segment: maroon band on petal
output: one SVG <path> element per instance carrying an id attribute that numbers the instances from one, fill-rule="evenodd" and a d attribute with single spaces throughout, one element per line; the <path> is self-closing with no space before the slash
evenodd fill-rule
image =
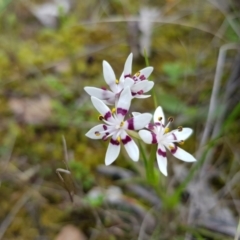
<path id="1" fill-rule="evenodd" d="M 110 143 L 117 146 L 120 144 L 117 140 L 115 140 L 112 138 L 111 137 Z"/>
<path id="2" fill-rule="evenodd" d="M 107 130 L 107 126 L 105 125 L 103 125 L 103 129 L 106 130 Z"/>
<path id="3" fill-rule="evenodd" d="M 166 152 L 161 150 L 162 149 L 158 149 L 157 153 L 159 153 L 157 154 L 163 157 L 166 157 Z"/>
<path id="4" fill-rule="evenodd" d="M 175 134 L 173 133 L 172 133 L 174 140 L 177 140 L 177 138 Z"/>
<path id="5" fill-rule="evenodd" d="M 111 113 L 110 111 L 106 113 L 104 117 L 105 120 L 109 120 L 107 119 L 110 118 L 112 114 Z"/>
<path id="6" fill-rule="evenodd" d="M 128 124 L 128 129 L 130 130 L 134 130 L 134 122 L 133 118 L 131 118 L 127 120 Z"/>
<path id="7" fill-rule="evenodd" d="M 147 78 L 143 75 L 142 75 L 138 78 L 141 80 L 145 80 Z"/>
<path id="8" fill-rule="evenodd" d="M 153 123 L 149 123 L 147 126 L 148 129 L 150 130 L 154 130 L 154 128 L 155 124 Z"/>
<path id="9" fill-rule="evenodd" d="M 120 114 L 124 116 L 127 114 L 128 110 L 121 108 L 117 108 L 117 114 Z"/>
<path id="10" fill-rule="evenodd" d="M 131 74 L 126 74 L 128 75 L 124 75 L 124 78 L 130 77 L 131 79 Z"/>
<path id="11" fill-rule="evenodd" d="M 156 136 L 156 134 L 152 132 L 151 131 L 152 137 L 152 144 L 154 144 L 158 143 Z"/>
<path id="12" fill-rule="evenodd" d="M 123 139 L 121 139 L 123 144 L 125 145 L 126 144 L 132 140 L 131 137 L 130 138 L 127 134 L 126 137 Z"/>
<path id="13" fill-rule="evenodd" d="M 173 149 L 171 149 L 171 153 L 174 154 L 176 153 L 177 149 L 177 144 L 176 146 L 175 144 Z"/>

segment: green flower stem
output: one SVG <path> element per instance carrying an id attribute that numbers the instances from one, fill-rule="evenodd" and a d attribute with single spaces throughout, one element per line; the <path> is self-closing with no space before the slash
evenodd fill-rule
<path id="1" fill-rule="evenodd" d="M 151 94 L 153 97 L 154 103 L 154 107 L 157 108 L 158 106 L 158 104 L 154 88 L 152 88 L 151 93 Z M 151 65 L 149 64 L 149 60 L 145 49 L 144 50 L 144 57 L 146 66 L 147 66 Z M 151 79 L 149 78 L 148 78 L 149 80 Z"/>
<path id="2" fill-rule="evenodd" d="M 157 145 L 152 145 L 151 147 L 151 151 L 148 165 L 148 169 L 149 181 L 152 185 L 156 185 L 157 184 L 156 182 L 155 169 L 154 165 L 156 158 Z"/>
<path id="3" fill-rule="evenodd" d="M 140 140 L 139 139 L 138 143 L 140 150 L 140 152 L 142 156 L 144 163 L 144 164 L 146 175 L 147 180 L 149 183 L 150 179 L 148 167 L 148 162 L 145 152 L 143 148 Z"/>

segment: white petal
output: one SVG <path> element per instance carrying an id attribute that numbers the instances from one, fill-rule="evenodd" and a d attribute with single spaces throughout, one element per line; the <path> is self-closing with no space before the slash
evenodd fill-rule
<path id="1" fill-rule="evenodd" d="M 112 116 L 112 114 L 110 110 L 105 104 L 105 103 L 100 100 L 99 99 L 95 97 L 91 97 L 92 102 L 97 111 L 103 116 L 105 120 L 113 122 L 114 120 Z"/>
<path id="2" fill-rule="evenodd" d="M 157 152 L 156 154 L 157 158 L 158 166 L 161 172 L 166 176 L 167 176 L 167 160 L 165 147 L 161 144 L 160 145 L 159 143 Z"/>
<path id="3" fill-rule="evenodd" d="M 190 154 L 181 148 L 174 144 L 168 144 L 170 145 L 166 146 L 173 155 L 174 156 L 179 159 L 186 162 L 193 162 L 197 160 Z"/>
<path id="4" fill-rule="evenodd" d="M 137 94 L 132 97 L 134 98 L 140 99 L 144 99 L 150 97 L 152 96 L 150 95 L 139 95 Z"/>
<path id="5" fill-rule="evenodd" d="M 157 139 L 156 134 L 150 131 L 144 130 L 140 130 L 139 133 L 139 135 L 144 142 L 148 144 L 153 144 L 157 143 Z"/>
<path id="6" fill-rule="evenodd" d="M 133 55 L 134 54 L 130 53 L 125 63 L 124 68 L 124 77 L 129 76 L 131 76 L 132 70 L 132 63 Z"/>
<path id="7" fill-rule="evenodd" d="M 105 103 L 107 105 L 114 105 L 115 103 L 115 97 L 113 98 L 111 98 L 107 100 L 102 100 L 104 104 Z"/>
<path id="8" fill-rule="evenodd" d="M 132 130 L 139 130 L 143 128 L 151 121 L 152 117 L 152 115 L 148 113 L 142 113 L 144 114 L 140 114 L 131 118 L 126 121 L 125 121 L 124 125 L 125 129 Z"/>
<path id="9" fill-rule="evenodd" d="M 139 151 L 138 147 L 131 137 L 130 136 L 125 133 L 127 132 L 122 132 L 121 135 L 121 140 L 130 158 L 134 161 L 138 161 L 139 159 Z"/>
<path id="10" fill-rule="evenodd" d="M 103 72 L 104 78 L 106 82 L 114 93 L 117 93 L 118 88 L 116 82 L 116 77 L 114 72 L 112 68 L 108 62 L 107 61 L 103 61 Z"/>
<path id="11" fill-rule="evenodd" d="M 131 92 L 129 88 L 130 87 L 126 87 L 122 92 L 120 95 L 119 100 L 117 104 L 117 116 L 120 121 L 123 120 L 128 111 L 129 110 L 132 98 Z"/>
<path id="12" fill-rule="evenodd" d="M 101 100 L 105 100 L 110 99 L 115 97 L 115 94 L 108 90 L 106 90 L 98 88 L 92 87 L 84 87 L 84 90 L 91 96 L 93 96 Z"/>
<path id="13" fill-rule="evenodd" d="M 105 158 L 105 164 L 108 165 L 109 165 L 115 161 L 118 156 L 120 152 L 120 143 L 113 139 L 115 138 L 112 137 L 109 143 Z"/>
<path id="14" fill-rule="evenodd" d="M 128 77 L 127 77 L 124 82 L 124 88 L 128 87 L 131 88 L 134 84 L 134 80 Z"/>
<path id="15" fill-rule="evenodd" d="M 153 70 L 153 67 L 147 67 L 141 70 L 133 76 L 133 79 L 137 81 L 140 81 L 145 80 L 149 77 Z"/>
<path id="16" fill-rule="evenodd" d="M 123 71 L 119 79 L 119 87 L 120 85 L 122 89 L 123 88 L 125 79 L 124 77 L 124 73 Z"/>
<path id="17" fill-rule="evenodd" d="M 104 131 L 104 127 L 102 127 L 107 125 L 104 124 L 100 124 L 90 129 L 85 135 L 90 138 L 93 139 L 100 139 L 106 134 L 104 133 L 99 133 L 103 131 Z"/>
<path id="18" fill-rule="evenodd" d="M 177 130 L 174 130 L 166 134 L 165 137 L 166 139 L 179 142 L 179 141 L 183 141 L 185 140 L 192 134 L 193 130 L 189 128 L 182 128 L 182 130 L 181 131 Z"/>
<path id="19" fill-rule="evenodd" d="M 140 115 L 142 113 L 136 112 L 132 112 L 132 115 L 135 116 Z"/>
<path id="20" fill-rule="evenodd" d="M 150 66 L 145 68 L 141 70 L 140 71 L 141 75 L 143 75 L 147 78 L 150 76 L 154 68 Z"/>
<path id="21" fill-rule="evenodd" d="M 154 84 L 154 82 L 152 81 L 147 81 L 146 87 L 143 89 L 145 94 L 147 92 L 149 91 L 153 88 Z"/>
<path id="22" fill-rule="evenodd" d="M 154 83 L 153 81 L 143 80 L 143 81 L 135 83 L 133 87 L 132 85 L 131 91 L 132 89 L 132 92 L 136 92 L 143 91 L 143 93 L 145 93 L 152 89 L 153 85 L 154 87 Z"/>
<path id="23" fill-rule="evenodd" d="M 162 118 L 161 122 L 164 126 L 165 122 L 165 117 L 163 112 L 162 107 L 159 106 L 155 111 L 154 116 L 154 123 L 159 122 L 159 118 Z"/>

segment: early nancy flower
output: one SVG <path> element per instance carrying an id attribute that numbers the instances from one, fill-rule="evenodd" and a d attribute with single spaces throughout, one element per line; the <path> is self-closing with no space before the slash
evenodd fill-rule
<path id="1" fill-rule="evenodd" d="M 132 75 L 132 64 L 133 54 L 131 53 L 128 57 L 126 61 L 124 66 L 124 70 L 120 78 L 121 79 L 117 79 L 113 70 L 109 63 L 107 61 L 103 61 L 103 72 L 104 78 L 106 82 L 109 86 L 110 90 L 103 88 L 102 89 L 93 87 L 84 87 L 85 91 L 91 96 L 93 96 L 99 99 L 104 101 L 107 105 L 115 105 L 118 100 L 121 92 L 124 88 L 129 87 L 134 98 L 145 98 L 151 95 L 142 95 L 151 90 L 155 82 L 149 81 L 147 79 L 152 72 L 154 67 L 147 67 Z"/>
<path id="2" fill-rule="evenodd" d="M 131 137 L 127 134 L 127 130 L 139 130 L 143 128 L 151 121 L 152 115 L 148 113 L 140 114 L 125 121 L 124 122 L 124 118 L 128 112 L 131 103 L 132 97 L 129 87 L 126 87 L 121 93 L 115 109 L 115 108 L 111 111 L 104 103 L 104 102 L 95 97 L 91 97 L 92 102 L 94 106 L 98 111 L 101 114 L 98 119 L 104 122 L 96 126 L 89 130 L 86 134 L 87 137 L 94 139 L 101 139 L 106 140 L 107 138 L 111 138 L 109 144 L 106 154 L 105 159 L 105 164 L 110 165 L 118 157 L 120 150 L 120 143 L 122 142 L 130 158 L 134 161 L 139 161 L 139 151 L 138 147 Z"/>
<path id="3" fill-rule="evenodd" d="M 154 124 L 149 123 L 147 127 L 150 131 L 146 130 L 140 130 L 139 133 L 140 136 L 143 141 L 148 144 L 158 144 L 158 149 L 156 154 L 157 158 L 158 165 L 161 172 L 167 177 L 167 167 L 166 148 L 177 158 L 186 162 L 193 162 L 197 160 L 193 156 L 176 145 L 176 143 L 183 144 L 186 139 L 193 133 L 192 129 L 179 127 L 177 129 L 170 132 L 168 127 L 173 120 L 173 118 L 169 118 L 166 127 L 165 124 L 165 119 L 163 111 L 160 105 L 156 110 L 154 114 Z"/>

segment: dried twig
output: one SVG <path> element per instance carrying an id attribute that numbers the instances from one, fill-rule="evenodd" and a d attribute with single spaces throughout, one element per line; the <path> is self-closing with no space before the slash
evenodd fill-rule
<path id="1" fill-rule="evenodd" d="M 73 182 L 73 179 L 71 177 L 71 172 L 69 171 L 68 164 L 69 159 L 68 156 L 66 141 L 63 135 L 62 138 L 64 150 L 64 161 L 63 161 L 65 165 L 66 169 L 58 168 L 57 167 L 56 172 L 58 176 L 62 183 L 63 183 L 64 187 L 68 193 L 72 203 L 73 201 L 74 192 L 69 188 L 69 187 L 65 181 L 61 174 L 62 173 L 69 175 L 72 182 Z"/>

